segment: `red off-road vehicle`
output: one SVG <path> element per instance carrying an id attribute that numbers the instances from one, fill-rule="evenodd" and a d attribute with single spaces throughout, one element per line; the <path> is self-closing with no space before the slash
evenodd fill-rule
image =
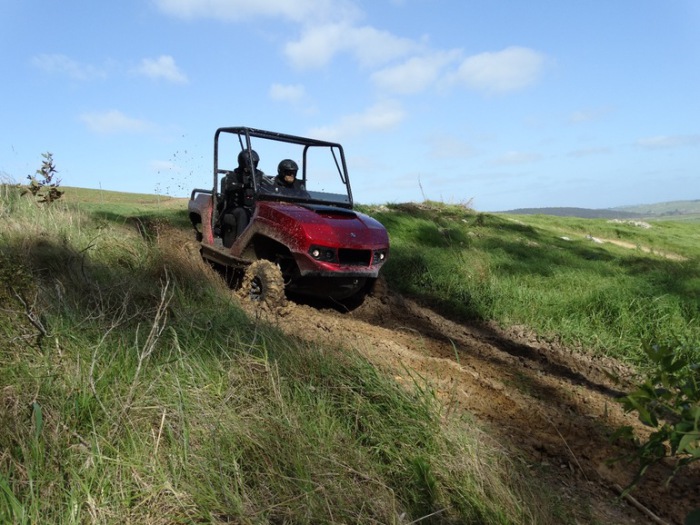
<path id="1" fill-rule="evenodd" d="M 226 272 L 236 286 L 253 299 L 274 305 L 284 301 L 285 292 L 327 299 L 348 305 L 359 304 L 372 287 L 389 252 L 389 240 L 385 228 L 377 221 L 353 209 L 353 201 L 343 147 L 336 143 L 244 127 L 226 127 L 217 129 L 214 139 L 213 189 L 193 189 L 188 206 L 189 215 L 199 241 L 203 258 Z M 277 166 L 283 159 L 288 167 L 290 159 L 298 168 L 297 180 L 291 188 L 277 183 Z"/>

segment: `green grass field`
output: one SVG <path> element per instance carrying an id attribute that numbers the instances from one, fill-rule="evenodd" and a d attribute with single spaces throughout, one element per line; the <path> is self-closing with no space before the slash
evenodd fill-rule
<path id="1" fill-rule="evenodd" d="M 465 208 L 437 203 L 393 205 L 367 210 L 388 227 L 392 242 L 392 254 L 385 271 L 390 282 L 403 293 L 416 297 L 447 315 L 482 320 L 493 320 L 505 326 L 520 324 L 531 327 L 539 333 L 638 365 L 644 365 L 642 345 L 675 340 L 683 342 L 700 340 L 700 230 L 690 222 L 652 221 L 649 228 L 628 222 L 532 215 L 519 216 L 479 214 Z"/>
<path id="2" fill-rule="evenodd" d="M 390 523 L 555 524 L 573 522 L 571 510 L 557 501 L 516 459 L 506 454 L 468 418 L 445 418 L 431 390 L 424 385 L 408 390 L 383 376 L 359 356 L 339 346 L 323 347 L 288 338 L 271 326 L 246 317 L 217 276 L 177 247 L 160 244 L 152 227 L 187 229 L 186 200 L 67 188 L 65 198 L 46 208 L 6 186 L 0 188 L 0 309 L 0 523 Z M 698 342 L 700 236 L 689 224 L 663 221 L 646 230 L 627 224 L 537 216 L 502 218 L 436 202 L 363 208 L 388 226 L 393 249 L 385 270 L 389 286 L 452 317 L 529 325 L 538 332 L 644 367 L 640 345 L 668 338 Z M 598 243 L 591 238 L 615 240 L 626 244 Z"/>

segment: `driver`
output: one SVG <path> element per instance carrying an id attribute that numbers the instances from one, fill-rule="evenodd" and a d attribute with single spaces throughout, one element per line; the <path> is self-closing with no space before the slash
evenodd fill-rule
<path id="1" fill-rule="evenodd" d="M 224 245 L 228 247 L 232 244 L 233 240 L 239 236 L 248 225 L 252 211 L 253 201 L 252 178 L 255 177 L 257 185 L 261 183 L 264 173 L 257 168 L 259 161 L 259 156 L 255 150 L 244 150 L 239 153 L 237 157 L 238 167 L 221 179 L 221 192 L 223 196 L 222 230 L 223 230 Z M 251 163 L 254 171 L 251 175 Z"/>
<path id="2" fill-rule="evenodd" d="M 290 190 L 295 193 L 306 193 L 304 185 L 302 181 L 297 179 L 298 166 L 296 162 L 290 159 L 283 159 L 278 166 L 278 173 L 274 180 L 275 186 L 285 190 Z M 285 191 L 285 193 L 289 193 L 289 191 Z"/>

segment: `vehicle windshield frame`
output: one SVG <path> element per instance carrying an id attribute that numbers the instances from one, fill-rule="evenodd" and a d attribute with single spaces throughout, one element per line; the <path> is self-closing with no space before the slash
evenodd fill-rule
<path id="1" fill-rule="evenodd" d="M 353 209 L 353 200 L 345 156 L 343 148 L 339 143 L 245 127 L 224 127 L 217 129 L 215 134 L 214 147 L 214 194 L 216 194 L 219 182 L 219 176 L 230 173 L 230 170 L 220 168 L 219 143 L 222 134 L 235 136 L 242 151 L 251 152 L 254 148 L 252 139 L 259 139 L 292 144 L 302 146 L 302 151 L 299 180 L 305 185 L 308 179 L 308 155 L 315 148 L 327 148 L 334 162 L 340 182 L 339 186 L 345 188 L 345 194 L 311 190 L 302 192 L 297 190 L 290 191 L 274 184 L 274 176 L 251 177 L 252 187 L 255 200 L 266 201 L 282 201 L 336 206 Z M 252 162 L 251 155 L 248 155 L 248 169 L 250 173 L 256 173 L 256 167 Z"/>

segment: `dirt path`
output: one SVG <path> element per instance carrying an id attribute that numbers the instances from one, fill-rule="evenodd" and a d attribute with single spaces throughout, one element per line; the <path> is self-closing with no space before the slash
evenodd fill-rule
<path id="1" fill-rule="evenodd" d="M 612 444 L 608 437 L 618 427 L 631 424 L 641 437 L 649 431 L 631 414 L 625 414 L 615 400 L 627 387 L 624 381 L 629 374 L 625 367 L 610 359 L 597 358 L 536 337 L 522 327 L 504 331 L 493 325 L 452 321 L 412 301 L 387 291 L 381 298 L 369 297 L 359 309 L 346 314 L 293 303 L 272 312 L 263 312 L 265 319 L 291 336 L 304 340 L 343 344 L 355 349 L 398 381 L 411 384 L 410 374 L 416 374 L 432 385 L 448 411 L 464 410 L 470 414 L 508 449 L 525 458 L 532 471 L 545 479 L 562 500 L 580 511 L 579 523 L 616 524 L 662 523 L 681 524 L 689 511 L 700 507 L 700 464 L 681 472 L 666 486 L 665 481 L 672 472 L 667 464 L 651 469 L 632 495 L 642 508 L 637 507 L 631 499 L 619 499 L 619 491 L 633 479 L 635 467 L 620 462 L 610 465 L 607 461 L 631 451 L 621 444 Z M 179 246 L 186 258 L 201 263 L 197 248 L 181 231 L 164 233 L 165 246 Z M 241 305 L 253 316 L 260 315 L 260 310 L 247 300 Z M 611 375 L 621 379 L 613 382 Z"/>
<path id="2" fill-rule="evenodd" d="M 662 481 L 671 472 L 666 468 L 655 468 L 631 495 L 660 520 L 635 507 L 632 501 L 618 499 L 619 489 L 632 479 L 634 469 L 623 464 L 608 465 L 607 460 L 628 451 L 607 439 L 613 430 L 625 424 L 635 426 L 642 435 L 646 431 L 632 415 L 624 414 L 614 399 L 623 388 L 611 380 L 609 374 L 625 377 L 626 368 L 610 360 L 596 359 L 536 338 L 523 329 L 505 332 L 493 326 L 453 322 L 413 302 L 389 293 L 381 299 L 369 298 L 361 308 L 348 314 L 293 303 L 267 315 L 267 319 L 288 334 L 306 340 L 345 344 L 359 351 L 373 363 L 400 381 L 412 381 L 407 372 L 414 373 L 431 383 L 448 410 L 466 410 L 511 450 L 524 456 L 534 471 L 548 479 L 563 499 L 573 505 L 590 506 L 589 514 L 597 523 L 681 523 L 689 510 L 700 507 L 700 469 L 678 475 L 667 488 Z M 251 304 L 245 304 L 248 310 L 253 313 Z"/>

